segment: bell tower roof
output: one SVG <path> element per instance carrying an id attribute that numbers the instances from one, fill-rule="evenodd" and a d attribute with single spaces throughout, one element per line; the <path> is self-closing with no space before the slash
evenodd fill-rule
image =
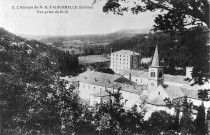
<path id="1" fill-rule="evenodd" d="M 155 52 L 153 58 L 151 66 L 154 67 L 159 67 L 159 60 L 158 51 L 158 47 L 156 46 Z"/>

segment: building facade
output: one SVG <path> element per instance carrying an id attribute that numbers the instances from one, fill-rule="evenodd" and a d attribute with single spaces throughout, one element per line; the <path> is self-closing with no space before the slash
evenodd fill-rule
<path id="1" fill-rule="evenodd" d="M 114 72 L 118 74 L 120 72 L 125 69 L 130 69 L 139 70 L 140 68 L 140 59 L 141 61 L 140 56 L 142 56 L 138 53 L 128 50 L 123 50 L 119 51 L 111 53 L 110 66 L 110 67 Z"/>
<path id="2" fill-rule="evenodd" d="M 198 86 L 190 86 L 189 82 L 184 79 L 189 78 L 193 69 L 187 67 L 186 76 L 180 76 L 168 75 L 163 73 L 163 67 L 159 65 L 158 47 L 156 47 L 151 66 L 150 66 L 148 71 L 141 71 L 133 69 L 132 62 L 133 56 L 139 57 L 140 55 L 136 53 L 130 51 L 124 50 L 112 53 L 111 56 L 111 68 L 118 74 L 108 74 L 99 72 L 91 71 L 87 71 L 79 75 L 71 80 L 78 83 L 79 95 L 82 98 L 88 100 L 90 105 L 93 105 L 102 101 L 109 102 L 109 95 L 107 91 L 114 93 L 120 89 L 121 94 L 126 108 L 130 108 L 134 105 L 137 105 L 141 103 L 142 97 L 146 97 L 147 101 L 147 105 L 146 105 L 148 113 L 147 112 L 146 117 L 149 117 L 152 112 L 162 110 L 166 111 L 173 115 L 176 111 L 175 107 L 169 109 L 164 100 L 167 98 L 173 101 L 179 100 L 183 100 L 183 98 L 187 97 L 188 101 L 193 103 L 195 105 L 199 106 L 202 102 L 198 97 L 198 90 L 205 88 Z M 210 107 L 210 102 L 204 101 L 204 105 L 206 108 Z M 135 60 L 135 63 L 139 64 L 138 60 Z M 210 86 L 210 84 L 207 84 L 208 89 Z"/>

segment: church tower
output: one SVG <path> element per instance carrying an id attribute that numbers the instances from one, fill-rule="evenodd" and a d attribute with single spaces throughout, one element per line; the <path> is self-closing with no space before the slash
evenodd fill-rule
<path id="1" fill-rule="evenodd" d="M 159 66 L 159 61 L 158 50 L 157 45 L 155 51 L 153 58 L 151 66 L 149 68 L 149 75 L 148 84 L 148 88 L 149 92 L 156 89 L 159 85 L 163 85 L 164 81 L 163 67 L 161 66 Z"/>

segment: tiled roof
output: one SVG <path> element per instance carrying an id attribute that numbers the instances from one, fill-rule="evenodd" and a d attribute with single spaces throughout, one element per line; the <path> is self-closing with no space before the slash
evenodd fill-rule
<path id="1" fill-rule="evenodd" d="M 128 75 L 128 77 L 130 72 L 131 74 L 131 76 L 142 78 L 148 78 L 149 73 L 147 71 L 143 71 L 126 69 L 122 71 L 118 74 L 123 75 Z M 187 78 L 184 76 L 178 75 L 174 75 L 164 74 L 164 81 L 168 82 L 172 82 L 185 84 L 189 84 L 189 82 L 184 80 Z"/>
<path id="2" fill-rule="evenodd" d="M 131 72 L 131 76 L 143 78 L 148 78 L 148 72 L 136 70 L 125 69 L 123 70 L 118 74 L 123 75 L 128 75 L 128 77 Z"/>
<path id="3" fill-rule="evenodd" d="M 181 88 L 183 93 L 185 93 L 183 94 L 190 98 L 199 99 L 198 96 L 198 91 L 196 90 L 184 88 Z"/>
<path id="4" fill-rule="evenodd" d="M 118 79 L 122 77 L 123 76 L 117 75 L 104 73 L 93 71 L 87 71 L 85 72 L 80 74 L 76 77 L 75 77 L 74 81 L 78 81 L 91 84 L 102 86 L 112 87 L 113 86 L 113 82 Z"/>
<path id="5" fill-rule="evenodd" d="M 133 51 L 127 50 L 119 50 L 121 51 L 113 52 L 113 54 L 117 54 L 122 55 L 124 54 L 129 55 L 141 55 L 138 53 Z"/>
<path id="6" fill-rule="evenodd" d="M 161 96 L 157 96 L 156 98 L 150 101 L 148 101 L 148 104 L 159 106 L 165 106 L 166 104 L 166 103 L 162 97 Z"/>
<path id="7" fill-rule="evenodd" d="M 184 80 L 187 78 L 184 76 L 178 75 L 174 75 L 164 74 L 164 81 L 171 82 L 173 82 L 185 84 L 189 84 L 189 82 Z"/>
<path id="8" fill-rule="evenodd" d="M 184 97 L 185 96 L 180 87 L 172 86 L 165 85 L 164 88 L 164 89 L 171 99 L 176 99 L 177 98 Z"/>
<path id="9" fill-rule="evenodd" d="M 122 87 L 122 91 L 124 91 L 136 94 L 141 95 L 142 91 L 142 90 L 140 85 L 123 85 Z"/>
<path id="10" fill-rule="evenodd" d="M 194 89 L 191 89 L 194 87 L 189 88 L 191 87 L 187 87 L 183 86 L 185 87 L 170 86 L 165 85 L 164 88 L 164 89 L 171 99 L 175 99 L 180 98 L 186 96 L 190 98 L 198 99 L 198 91 Z"/>

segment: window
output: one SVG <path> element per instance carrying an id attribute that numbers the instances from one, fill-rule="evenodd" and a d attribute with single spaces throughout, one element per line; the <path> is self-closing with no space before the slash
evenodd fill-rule
<path id="1" fill-rule="evenodd" d="M 97 87 L 94 87 L 94 91 L 96 88 Z"/>
<path id="2" fill-rule="evenodd" d="M 161 70 L 159 73 L 159 78 L 162 78 L 163 74 Z"/>
<path id="3" fill-rule="evenodd" d="M 137 78 L 136 81 L 137 83 Z"/>
<path id="4" fill-rule="evenodd" d="M 150 76 L 153 77 L 155 77 L 155 72 L 151 72 Z"/>
<path id="5" fill-rule="evenodd" d="M 160 92 L 158 92 L 158 95 L 160 95 Z"/>

